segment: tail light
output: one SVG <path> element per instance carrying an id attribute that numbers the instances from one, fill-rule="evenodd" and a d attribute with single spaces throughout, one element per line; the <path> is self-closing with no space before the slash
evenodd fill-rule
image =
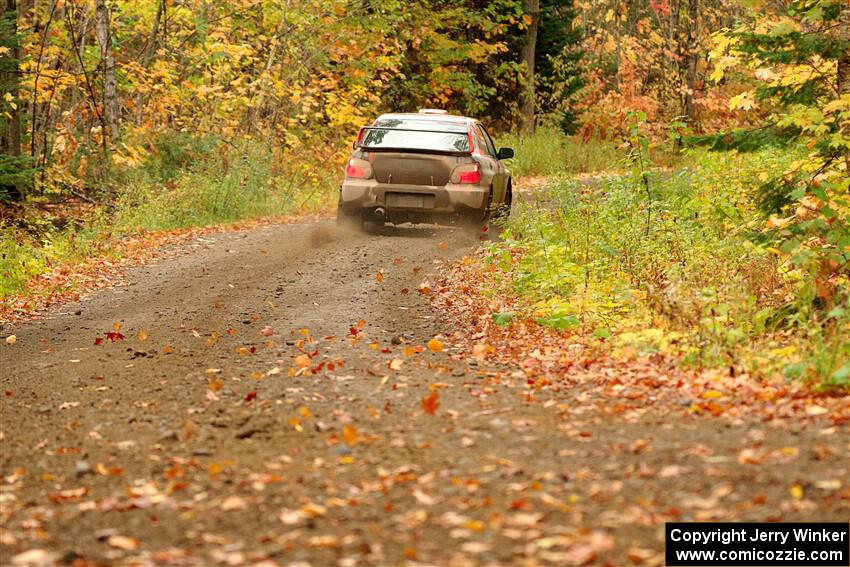
<path id="1" fill-rule="evenodd" d="M 351 158 L 346 166 L 345 171 L 346 178 L 367 179 L 372 178 L 372 170 L 371 165 L 367 161 L 355 158 Z"/>
<path id="2" fill-rule="evenodd" d="M 456 184 L 479 184 L 481 180 L 481 171 L 479 163 L 475 162 L 458 166 L 452 171 L 451 181 Z"/>

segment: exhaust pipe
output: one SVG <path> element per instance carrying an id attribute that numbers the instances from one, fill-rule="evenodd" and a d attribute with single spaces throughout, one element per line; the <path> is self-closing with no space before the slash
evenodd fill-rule
<path id="1" fill-rule="evenodd" d="M 382 207 L 377 207 L 373 212 L 375 220 L 382 221 L 386 220 L 386 210 Z"/>

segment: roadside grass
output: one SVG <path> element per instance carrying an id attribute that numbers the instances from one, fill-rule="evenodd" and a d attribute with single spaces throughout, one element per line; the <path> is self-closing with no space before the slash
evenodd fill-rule
<path id="1" fill-rule="evenodd" d="M 593 139 L 586 142 L 578 137 L 565 135 L 559 130 L 548 127 L 540 127 L 531 136 L 510 134 L 499 137 L 497 141 L 499 146 L 512 147 L 515 151 L 515 156 L 510 163 L 511 172 L 517 177 L 564 175 L 590 173 L 620 169 L 626 153 L 613 142 Z"/>
<path id="2" fill-rule="evenodd" d="M 729 367 L 763 376 L 779 373 L 827 387 L 850 388 L 850 282 L 846 276 L 833 283 L 836 290 L 830 307 L 817 304 L 815 273 L 794 267 L 763 233 L 765 221 L 757 211 L 753 195 L 766 173 L 781 171 L 806 150 L 771 148 L 753 154 L 690 152 L 673 173 L 651 172 L 648 192 L 638 175 L 629 174 L 584 184 L 568 180 L 557 181 L 536 200 L 520 205 L 505 229 L 502 242 L 489 244 L 486 260 L 499 276 L 494 284 L 517 296 L 525 318 L 532 318 L 542 325 L 579 333 L 609 344 L 624 353 L 668 353 L 696 366 Z M 493 314 L 495 324 L 510 325 L 513 314 Z"/>
<path id="3" fill-rule="evenodd" d="M 213 159 L 201 159 L 175 173 L 169 170 L 163 173 L 144 168 L 126 177 L 120 210 L 114 219 L 120 231 L 131 231 L 135 229 L 166 230 L 178 228 L 199 227 L 286 214 L 315 212 L 327 209 L 333 200 L 340 173 L 320 161 L 305 161 L 294 156 L 285 156 L 270 148 L 251 142 L 247 142 L 237 148 L 215 151 Z"/>
<path id="4" fill-rule="evenodd" d="M 309 152 L 285 152 L 253 142 L 231 145 L 215 139 L 173 134 L 156 140 L 149 155 L 135 167 L 115 167 L 105 178 L 88 180 L 99 189 L 94 193 L 103 205 L 80 203 L 74 206 L 51 207 L 40 201 L 25 203 L 23 210 L 0 221 L 0 299 L 31 295 L 45 296 L 70 292 L 66 278 L 46 279 L 54 270 L 71 268 L 95 257 L 118 259 L 124 254 L 120 243 L 125 239 L 144 233 L 206 227 L 278 216 L 311 214 L 329 211 L 335 199 L 339 173 L 328 163 L 334 163 L 336 158 Z M 109 199 L 112 194 L 122 195 L 119 200 Z"/>

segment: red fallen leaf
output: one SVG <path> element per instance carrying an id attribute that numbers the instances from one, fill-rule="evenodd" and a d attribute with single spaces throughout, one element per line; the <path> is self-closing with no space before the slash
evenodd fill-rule
<path id="1" fill-rule="evenodd" d="M 430 415 L 434 415 L 439 407 L 439 396 L 438 391 L 434 390 L 426 397 L 422 398 L 421 403 L 423 410 Z"/>
<path id="2" fill-rule="evenodd" d="M 244 400 L 245 402 L 249 402 L 255 400 L 257 397 L 257 392 L 255 391 L 251 391 L 245 396 Z"/>
<path id="3" fill-rule="evenodd" d="M 349 329 L 349 331 L 350 335 L 355 336 L 359 333 L 358 329 L 352 326 Z"/>
<path id="4" fill-rule="evenodd" d="M 387 354 L 392 352 L 390 348 L 386 347 L 385 347 L 380 351 L 383 353 Z"/>
<path id="5" fill-rule="evenodd" d="M 13 392 L 9 390 L 5 390 L 5 396 L 10 397 L 13 395 Z"/>
<path id="6" fill-rule="evenodd" d="M 320 372 L 324 367 L 325 366 L 325 362 L 322 362 L 316 366 L 312 368 L 311 367 L 311 372 L 316 373 Z"/>
<path id="7" fill-rule="evenodd" d="M 487 233 L 489 229 L 489 225 L 484 225 L 483 227 L 482 225 L 481 232 Z"/>
<path id="8" fill-rule="evenodd" d="M 256 353 L 256 349 L 257 350 L 255 346 L 251 346 L 250 349 L 249 349 L 252 354 Z"/>
<path id="9" fill-rule="evenodd" d="M 328 362 L 327 365 L 327 369 L 330 371 L 334 371 L 335 369 L 335 364 L 332 362 Z"/>
<path id="10" fill-rule="evenodd" d="M 402 264 L 403 260 L 402 258 L 395 258 L 393 261 L 393 262 L 395 265 L 399 265 Z"/>
<path id="11" fill-rule="evenodd" d="M 117 340 L 124 340 L 125 336 L 121 333 L 117 331 L 110 331 L 106 333 L 106 338 L 110 340 L 111 342 L 115 342 Z"/>
<path id="12" fill-rule="evenodd" d="M 97 337 L 94 341 L 94 345 L 99 345 L 103 342 L 103 338 L 101 337 Z"/>
<path id="13" fill-rule="evenodd" d="M 518 499 L 513 501 L 509 505 L 509 509 L 514 510 L 521 510 L 526 509 L 528 505 L 526 500 L 522 499 Z"/>

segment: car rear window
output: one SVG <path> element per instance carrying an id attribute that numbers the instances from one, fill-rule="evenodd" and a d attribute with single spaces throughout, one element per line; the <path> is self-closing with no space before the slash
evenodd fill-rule
<path id="1" fill-rule="evenodd" d="M 470 151 L 466 125 L 454 123 L 427 120 L 409 120 L 385 119 L 376 121 L 374 125 L 367 130 L 360 143 L 361 147 L 365 149 L 391 149 L 465 153 Z"/>

